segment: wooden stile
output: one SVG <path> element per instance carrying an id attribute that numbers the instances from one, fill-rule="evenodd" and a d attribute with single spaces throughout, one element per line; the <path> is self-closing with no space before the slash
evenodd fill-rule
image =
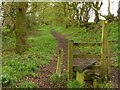
<path id="1" fill-rule="evenodd" d="M 71 39 L 68 43 L 68 81 L 71 80 L 72 80 L 73 74 L 73 68 L 76 72 L 76 78 L 80 83 L 84 83 L 84 73 L 85 75 L 84 71 L 85 69 L 82 70 L 81 66 L 73 66 L 73 58 L 87 58 L 96 59 L 100 58 L 100 71 L 100 75 L 99 76 L 93 76 L 93 79 L 95 80 L 94 85 L 95 88 L 96 86 L 96 78 L 100 80 L 103 79 L 101 80 L 105 79 L 106 75 L 108 79 L 109 77 L 110 79 L 110 46 L 109 48 L 108 43 L 109 41 L 107 39 L 107 28 L 108 22 L 106 19 L 103 23 L 102 28 L 102 33 L 101 44 L 100 42 L 94 43 L 90 42 L 74 43 Z M 91 46 L 89 47 L 93 46 L 91 47 L 96 46 L 101 46 L 101 53 L 100 55 L 88 54 L 90 53 L 84 54 L 73 54 L 73 49 L 75 45 L 75 47 L 78 46 L 89 46 L 87 47 Z M 89 64 L 86 66 L 84 67 L 87 68 L 91 67 L 91 64 L 93 68 L 93 73 L 95 73 L 95 69 L 99 68 L 99 67 L 96 67 L 94 63 L 93 65 L 91 63 L 89 66 Z M 95 77 L 95 79 L 94 78 Z"/>

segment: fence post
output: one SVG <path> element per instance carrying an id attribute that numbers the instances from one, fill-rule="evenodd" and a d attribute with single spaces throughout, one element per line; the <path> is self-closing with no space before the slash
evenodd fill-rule
<path id="1" fill-rule="evenodd" d="M 105 77 L 107 73 L 106 73 L 108 68 L 107 67 L 106 63 L 107 65 L 106 61 L 107 63 L 106 59 L 107 60 L 106 54 L 107 56 L 107 27 L 108 21 L 106 19 L 103 23 L 102 28 L 102 42 L 101 55 L 101 62 L 100 60 L 101 64 L 101 76 Z"/>
<path id="2" fill-rule="evenodd" d="M 69 41 L 68 42 L 68 81 L 72 79 L 73 71 L 73 41 L 71 40 Z"/>
<path id="3" fill-rule="evenodd" d="M 56 73 L 60 78 L 61 76 L 62 68 L 63 56 L 64 53 L 62 48 L 59 52 L 57 64 Z"/>
<path id="4" fill-rule="evenodd" d="M 110 79 L 111 66 L 111 62 L 110 59 L 111 61 L 110 56 L 110 50 L 109 41 L 108 43 L 107 46 L 108 44 L 107 53 L 107 70 L 108 68 L 107 73 L 108 79 Z"/>
<path id="5" fill-rule="evenodd" d="M 84 84 L 84 72 L 82 71 L 80 72 L 76 72 L 76 79 L 80 84 Z"/>

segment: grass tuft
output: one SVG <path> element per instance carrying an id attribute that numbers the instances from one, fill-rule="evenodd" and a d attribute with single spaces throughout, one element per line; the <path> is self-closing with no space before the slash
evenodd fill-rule
<path id="1" fill-rule="evenodd" d="M 76 80 L 72 80 L 67 83 L 67 88 L 85 88 L 85 85 L 80 83 Z"/>
<path id="2" fill-rule="evenodd" d="M 37 87 L 39 86 L 34 83 L 29 81 L 26 81 L 22 82 L 19 86 L 19 88 L 39 88 Z"/>

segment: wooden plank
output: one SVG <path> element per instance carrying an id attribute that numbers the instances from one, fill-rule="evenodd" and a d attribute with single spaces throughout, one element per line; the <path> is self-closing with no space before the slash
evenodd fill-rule
<path id="1" fill-rule="evenodd" d="M 91 68 L 87 69 L 84 71 L 85 75 L 85 80 L 93 80 L 93 77 L 95 73 L 95 69 L 94 64 Z"/>
<path id="2" fill-rule="evenodd" d="M 64 53 L 62 48 L 59 52 L 57 64 L 56 73 L 59 77 L 61 77 L 62 67 L 63 59 L 63 55 Z"/>
<path id="3" fill-rule="evenodd" d="M 91 46 L 89 47 L 97 46 L 101 46 L 101 43 L 99 42 L 95 43 L 89 42 L 82 42 L 80 43 L 74 43 L 74 46 Z"/>
<path id="4" fill-rule="evenodd" d="M 74 70 L 78 72 L 82 72 L 87 69 L 92 68 L 96 63 L 96 61 L 92 62 L 88 64 L 85 64 L 77 66 L 73 66 Z"/>
<path id="5" fill-rule="evenodd" d="M 99 59 L 100 57 L 100 55 L 88 54 L 77 54 L 73 55 L 73 58 L 91 58 L 89 59 L 93 58 L 91 59 L 95 58 Z"/>
<path id="6" fill-rule="evenodd" d="M 71 80 L 72 80 L 73 70 L 73 41 L 71 39 L 68 43 L 68 81 Z"/>
<path id="7" fill-rule="evenodd" d="M 102 42 L 101 55 L 101 61 L 100 59 L 101 65 L 101 76 L 106 77 L 104 76 L 108 73 L 105 72 L 107 72 L 107 68 L 106 65 L 107 67 L 106 63 L 107 65 L 106 61 L 107 49 L 107 27 L 108 21 L 104 21 L 102 27 Z"/>
<path id="8" fill-rule="evenodd" d="M 92 77 L 86 74 L 84 76 L 84 80 L 87 81 L 92 81 L 94 79 Z"/>

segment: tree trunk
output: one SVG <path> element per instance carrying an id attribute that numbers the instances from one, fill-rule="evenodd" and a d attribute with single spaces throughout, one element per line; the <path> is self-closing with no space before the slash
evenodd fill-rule
<path id="1" fill-rule="evenodd" d="M 95 19 L 94 20 L 97 24 L 99 21 L 99 15 L 98 11 L 96 11 L 95 9 Z M 98 7 L 99 3 L 100 2 L 96 2 L 95 4 L 95 8 L 98 10 L 99 10 L 99 5 Z"/>
<path id="2" fill-rule="evenodd" d="M 26 26 L 26 22 L 25 17 L 26 19 L 26 13 L 28 5 L 28 3 L 26 2 L 20 2 L 18 3 L 17 4 L 17 12 L 16 17 L 15 28 L 16 42 L 16 53 L 22 54 L 23 53 L 27 50 L 28 46 L 27 41 L 27 33 Z"/>
<path id="3" fill-rule="evenodd" d="M 108 0 L 108 15 L 110 16 L 111 15 L 110 8 L 110 0 Z"/>
<path id="4" fill-rule="evenodd" d="M 94 20 L 97 24 L 99 21 L 99 14 L 96 10 L 95 13 L 95 18 Z"/>
<path id="5" fill-rule="evenodd" d="M 66 5 L 67 5 L 64 1 L 63 5 L 64 13 L 64 17 L 68 16 L 67 15 L 66 10 Z"/>
<path id="6" fill-rule="evenodd" d="M 118 12 L 117 10 L 118 14 L 118 18 L 120 19 L 120 2 L 119 0 L 118 7 Z"/>

